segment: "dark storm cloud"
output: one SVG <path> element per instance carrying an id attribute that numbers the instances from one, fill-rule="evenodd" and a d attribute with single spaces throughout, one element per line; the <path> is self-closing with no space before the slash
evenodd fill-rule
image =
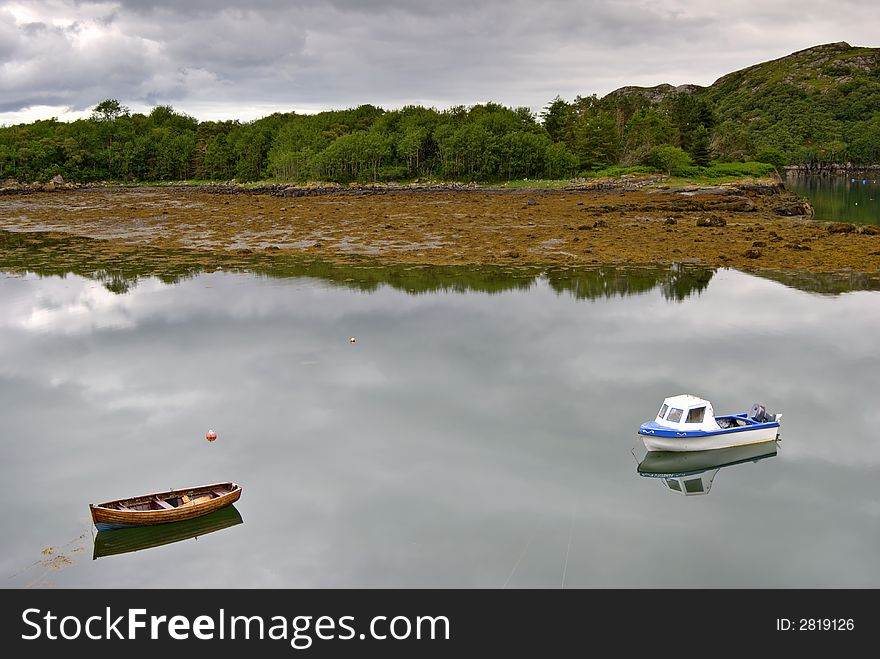
<path id="1" fill-rule="evenodd" d="M 844 39 L 864 45 L 880 10 L 863 6 L 841 11 L 810 0 L 769 4 L 732 0 L 721 8 L 694 0 L 562 1 L 491 0 L 486 2 L 409 0 L 329 0 L 322 2 L 259 0 L 245 4 L 225 1 L 47 0 L 0 0 L 0 112 L 10 112 L 38 104 L 84 109 L 109 96 L 133 107 L 169 102 L 193 114 L 221 109 L 231 116 L 249 109 L 315 109 L 373 103 L 389 107 L 415 102 L 442 107 L 490 100 L 538 109 L 555 96 L 603 94 L 626 84 L 652 85 L 664 82 L 708 84 L 727 72 L 817 43 Z"/>

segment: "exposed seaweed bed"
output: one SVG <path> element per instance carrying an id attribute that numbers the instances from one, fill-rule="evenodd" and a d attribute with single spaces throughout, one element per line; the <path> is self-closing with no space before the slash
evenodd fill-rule
<path id="1" fill-rule="evenodd" d="M 437 265 L 667 265 L 673 263 L 804 272 L 880 272 L 880 237 L 876 228 L 814 222 L 809 204 L 775 184 L 744 185 L 682 190 L 559 190 L 549 191 L 344 189 L 328 192 L 278 188 L 251 191 L 240 188 L 157 187 L 149 188 L 104 187 L 0 196 L 0 230 L 19 232 L 55 232 L 111 242 L 124 254 L 136 246 L 230 255 L 299 255 L 331 261 Z"/>

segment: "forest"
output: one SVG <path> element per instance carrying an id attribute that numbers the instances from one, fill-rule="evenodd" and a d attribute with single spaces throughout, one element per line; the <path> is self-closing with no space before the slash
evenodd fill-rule
<path id="1" fill-rule="evenodd" d="M 251 122 L 198 120 L 167 105 L 157 105 L 147 114 L 133 113 L 115 98 L 99 101 L 88 118 L 66 123 L 53 119 L 0 127 L 0 179 L 43 182 L 60 174 L 67 181 L 157 182 L 162 181 L 305 181 L 366 182 L 429 180 L 495 182 L 523 179 L 561 179 L 622 171 L 661 171 L 671 175 L 694 175 L 730 172 L 763 174 L 787 164 L 818 166 L 829 163 L 876 164 L 880 161 L 880 65 L 876 49 L 853 48 L 844 43 L 821 46 L 725 76 L 709 87 L 663 85 L 653 88 L 627 87 L 607 95 L 552 99 L 538 115 L 523 107 L 513 108 L 490 102 L 441 110 L 414 105 L 388 111 L 372 105 L 313 114 L 277 113 Z"/>
<path id="2" fill-rule="evenodd" d="M 443 110 L 414 106 L 388 111 L 369 105 L 311 115 L 275 114 L 250 122 L 200 122 L 167 106 L 155 106 L 149 114 L 131 113 L 114 98 L 98 103 L 90 118 L 69 122 L 50 120 L 0 128 L 0 179 L 42 182 L 60 174 L 65 180 L 82 182 L 106 180 L 124 182 L 201 180 L 246 182 L 255 180 L 365 182 L 429 179 L 489 182 L 516 179 L 569 179 L 615 165 L 638 166 L 682 174 L 713 159 L 725 161 L 725 153 L 712 153 L 709 139 L 715 121 L 708 105 L 681 95 L 672 114 L 665 108 L 611 106 L 594 97 L 578 98 L 571 104 L 556 98 L 538 118 L 526 108 L 510 108 L 492 103 Z"/>

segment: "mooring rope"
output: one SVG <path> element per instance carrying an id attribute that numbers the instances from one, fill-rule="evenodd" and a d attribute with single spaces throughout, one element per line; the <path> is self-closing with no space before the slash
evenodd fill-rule
<path id="1" fill-rule="evenodd" d="M 527 552 L 529 547 L 534 539 L 538 530 L 541 525 L 541 519 L 539 518 L 534 527 L 531 535 L 521 551 L 519 556 L 507 578 L 502 587 L 502 589 L 506 589 L 510 581 L 516 572 L 520 563 Z"/>
<path id="2" fill-rule="evenodd" d="M 568 545 L 565 557 L 562 576 L 562 589 L 565 589 L 565 580 L 572 542 L 573 532 L 574 511 L 575 507 L 574 502 L 572 502 L 571 508 L 570 523 Z"/>

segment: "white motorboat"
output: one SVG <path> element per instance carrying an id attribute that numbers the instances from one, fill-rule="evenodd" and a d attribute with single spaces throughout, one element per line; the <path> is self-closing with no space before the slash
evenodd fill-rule
<path id="1" fill-rule="evenodd" d="M 762 405 L 756 404 L 746 413 L 715 416 L 712 405 L 709 401 L 690 394 L 683 394 L 666 398 L 654 420 L 642 424 L 638 431 L 648 451 L 700 451 L 733 447 L 775 440 L 779 433 L 781 414 L 768 413 Z"/>

